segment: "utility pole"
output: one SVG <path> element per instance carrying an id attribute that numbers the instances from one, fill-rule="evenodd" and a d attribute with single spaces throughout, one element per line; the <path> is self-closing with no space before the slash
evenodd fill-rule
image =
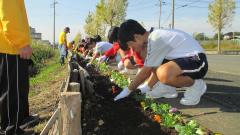
<path id="1" fill-rule="evenodd" d="M 160 4 L 160 8 L 159 21 L 159 30 L 160 28 L 161 21 L 162 9 L 162 0 L 159 0 Z"/>
<path id="2" fill-rule="evenodd" d="M 56 13 L 56 6 L 57 2 L 58 1 L 54 0 L 53 5 L 54 14 L 53 15 L 53 47 L 55 47 L 55 27 Z"/>
<path id="3" fill-rule="evenodd" d="M 175 0 L 172 0 L 172 26 L 171 24 L 172 28 L 173 30 L 174 28 L 174 16 L 175 4 Z"/>

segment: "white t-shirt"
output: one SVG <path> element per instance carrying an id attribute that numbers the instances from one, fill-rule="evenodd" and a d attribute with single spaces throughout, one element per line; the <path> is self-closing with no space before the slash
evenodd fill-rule
<path id="1" fill-rule="evenodd" d="M 112 44 L 108 42 L 99 42 L 96 44 L 95 51 L 93 52 L 103 54 L 104 53 L 112 47 Z"/>
<path id="2" fill-rule="evenodd" d="M 144 65 L 150 67 L 156 67 L 160 65 L 164 59 L 172 60 L 173 59 L 187 57 L 192 56 L 198 53 L 203 53 L 204 51 L 200 45 L 193 37 L 188 34 L 184 32 L 179 30 L 165 29 L 157 29 L 152 32 L 149 36 L 148 41 L 148 46 L 147 57 L 146 57 Z"/>

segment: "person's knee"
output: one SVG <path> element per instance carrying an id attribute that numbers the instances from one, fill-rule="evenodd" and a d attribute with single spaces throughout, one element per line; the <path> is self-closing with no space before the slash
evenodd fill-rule
<path id="1" fill-rule="evenodd" d="M 157 69 L 156 72 L 158 78 L 160 82 L 168 85 L 172 84 L 174 82 L 174 78 L 171 74 L 169 69 L 166 67 L 161 67 Z"/>

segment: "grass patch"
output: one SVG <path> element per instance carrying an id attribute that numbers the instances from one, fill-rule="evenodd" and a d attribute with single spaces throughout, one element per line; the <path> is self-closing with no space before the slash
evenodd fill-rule
<path id="1" fill-rule="evenodd" d="M 228 40 L 222 40 L 220 43 L 221 50 L 224 51 L 236 51 L 240 50 L 240 42 L 236 41 Z M 214 50 L 216 51 L 218 47 L 217 45 L 217 41 L 213 40 L 208 40 L 210 41 L 204 41 L 200 42 L 200 43 L 205 50 L 214 51 Z"/>
<path id="2" fill-rule="evenodd" d="M 64 81 L 67 76 L 67 71 L 68 73 L 67 67 L 67 63 L 63 66 L 60 65 L 59 60 L 59 56 L 57 52 L 56 52 L 53 57 L 47 58 L 42 61 L 40 71 L 34 77 L 30 78 L 30 89 L 29 96 L 30 110 L 32 113 L 36 113 L 39 114 L 41 120 L 38 124 L 32 127 L 31 126 L 31 130 L 34 130 L 35 133 L 38 134 L 42 131 L 47 122 L 53 113 L 56 109 L 59 101 L 60 93 L 59 91 L 61 87 L 62 82 Z"/>
<path id="3" fill-rule="evenodd" d="M 41 133 L 47 123 L 47 120 L 44 121 L 40 123 L 36 126 L 34 128 L 34 132 L 37 133 Z"/>
<path id="4" fill-rule="evenodd" d="M 30 78 L 30 86 L 32 89 L 29 93 L 29 97 L 31 97 L 37 95 L 40 91 L 44 91 L 44 89 L 39 90 L 35 90 L 35 87 L 39 87 L 41 85 L 46 84 L 53 80 L 57 77 L 59 76 L 63 76 L 66 74 L 63 72 L 58 72 L 63 68 L 65 68 L 65 66 L 61 66 L 58 62 L 58 56 L 54 56 L 54 57 L 48 60 L 41 69 L 39 73 L 34 77 Z M 50 85 L 52 84 L 47 84 Z"/>
<path id="5" fill-rule="evenodd" d="M 39 74 L 38 74 L 34 77 L 30 79 L 30 83 L 31 85 L 35 85 L 43 82 L 48 82 L 46 81 L 52 80 L 53 76 L 51 76 L 52 72 L 56 71 L 57 69 L 61 67 L 61 65 L 57 62 L 53 60 L 48 63 L 46 63 L 46 64 L 41 70 Z"/>

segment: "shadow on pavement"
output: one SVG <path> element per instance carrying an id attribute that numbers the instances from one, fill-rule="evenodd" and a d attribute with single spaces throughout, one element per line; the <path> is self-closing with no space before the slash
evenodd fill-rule
<path id="1" fill-rule="evenodd" d="M 205 115 L 212 114 L 220 112 L 240 112 L 240 87 L 235 87 L 222 85 L 208 84 L 207 83 L 208 88 L 207 91 L 201 99 L 200 103 L 198 105 L 192 106 L 185 106 L 180 104 L 179 102 L 182 97 L 185 90 L 180 89 L 179 91 L 178 89 L 178 98 L 171 99 L 167 99 L 161 98 L 162 99 L 157 99 L 158 102 L 162 102 L 171 104 L 172 106 L 177 108 L 181 110 L 182 109 L 194 109 L 205 108 L 206 112 L 202 112 L 195 115 Z M 186 117 L 193 117 L 193 115 L 189 116 L 186 115 Z M 214 109 L 209 109 L 211 108 L 216 108 Z"/>
<path id="2" fill-rule="evenodd" d="M 219 104 L 224 106 L 230 109 L 231 111 L 236 112 L 240 112 L 240 87 L 233 86 L 219 85 L 212 84 L 208 84 L 208 89 L 206 95 L 205 93 L 205 97 L 213 101 L 214 102 L 219 103 Z M 221 111 L 226 111 L 228 112 L 230 110 L 223 110 Z"/>
<path id="3" fill-rule="evenodd" d="M 212 81 L 225 82 L 232 82 L 234 81 L 224 79 L 214 78 L 207 77 L 203 79 L 207 81 Z"/>

